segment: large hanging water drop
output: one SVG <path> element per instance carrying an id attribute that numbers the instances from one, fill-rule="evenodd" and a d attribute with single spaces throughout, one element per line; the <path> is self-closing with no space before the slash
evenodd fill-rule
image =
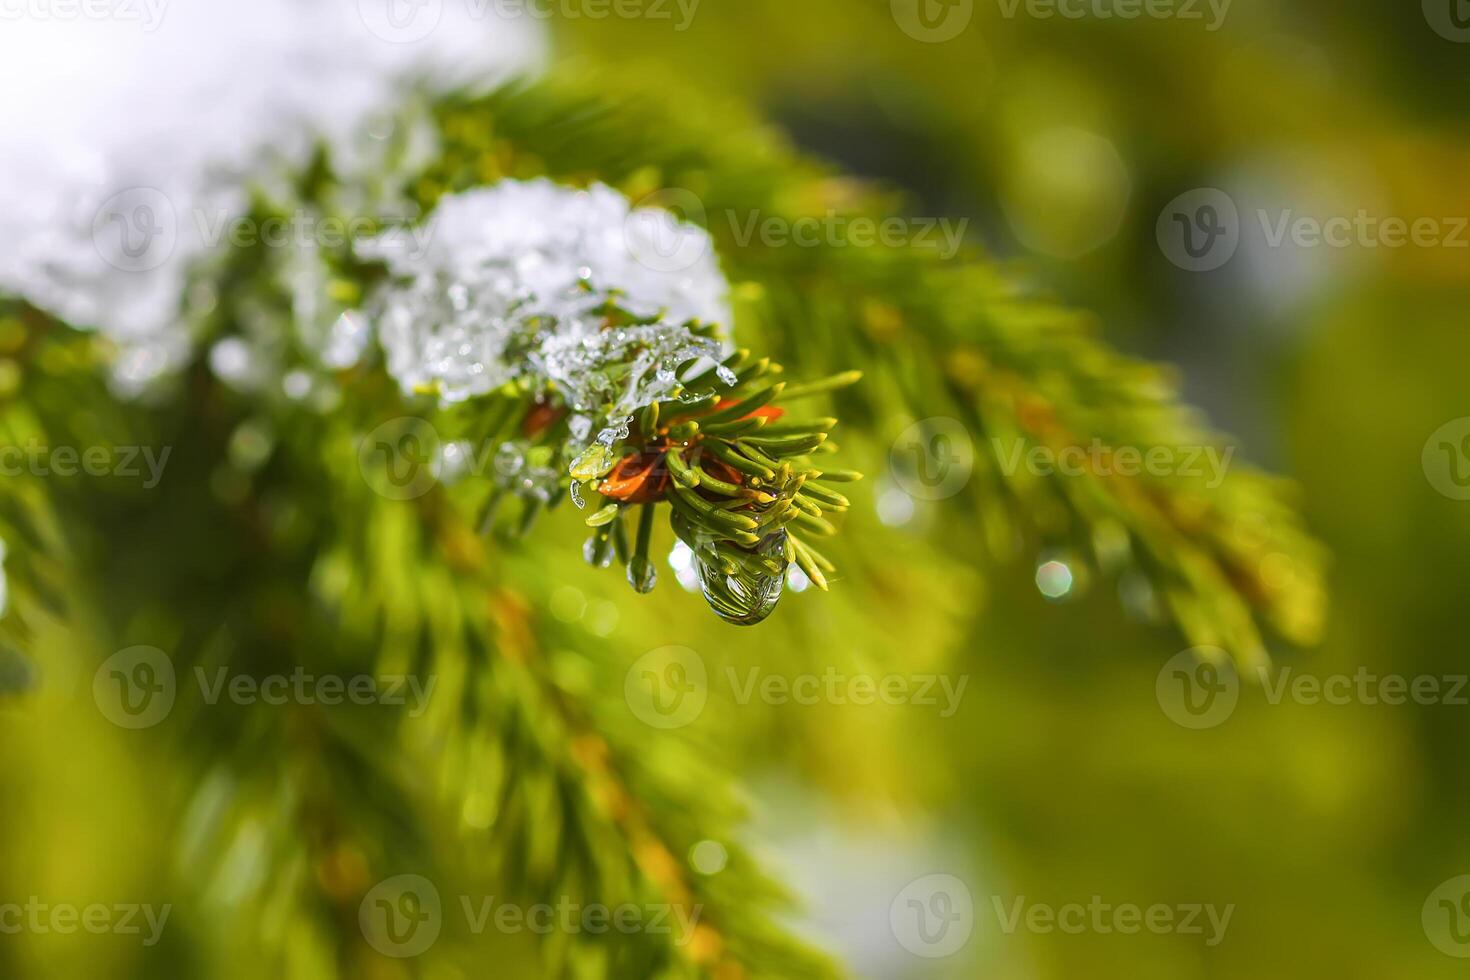
<path id="1" fill-rule="evenodd" d="M 695 555 L 703 595 L 715 613 L 725 620 L 736 625 L 755 625 L 769 616 L 780 599 L 785 581 L 788 563 L 785 552 L 787 533 L 783 530 L 766 536 L 755 548 L 738 559 L 732 554 L 740 549 L 731 549 L 718 553 L 702 549 Z"/>

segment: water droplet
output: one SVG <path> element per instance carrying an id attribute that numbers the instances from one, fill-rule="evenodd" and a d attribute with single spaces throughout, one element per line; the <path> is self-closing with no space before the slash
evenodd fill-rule
<path id="1" fill-rule="evenodd" d="M 300 401 L 304 399 L 311 393 L 313 386 L 313 380 L 312 375 L 303 370 L 297 369 L 287 373 L 282 380 L 282 389 L 286 396 L 293 401 Z"/>
<path id="2" fill-rule="evenodd" d="M 465 440 L 447 442 L 441 446 L 437 457 L 433 462 L 434 472 L 442 483 L 455 483 L 467 474 L 473 462 L 473 445 Z"/>
<path id="3" fill-rule="evenodd" d="M 339 315 L 330 328 L 321 355 L 322 363 L 331 370 L 344 370 L 353 367 L 360 362 L 371 339 L 371 332 L 365 317 L 354 311 L 345 311 Z"/>
<path id="4" fill-rule="evenodd" d="M 585 482 L 604 476 L 611 470 L 614 463 L 614 456 L 610 448 L 600 443 L 595 443 L 577 457 L 570 466 L 570 474 L 574 480 Z"/>
<path id="5" fill-rule="evenodd" d="M 1059 602 L 1073 599 L 1082 592 L 1086 583 L 1086 570 L 1080 559 L 1069 552 L 1056 552 L 1043 555 L 1038 564 L 1035 575 L 1035 581 L 1039 591 L 1049 600 Z"/>
<path id="6" fill-rule="evenodd" d="M 216 377 L 234 387 L 242 389 L 252 387 L 262 379 L 263 367 L 257 354 L 246 342 L 236 337 L 229 337 L 215 344 L 209 353 L 209 363 Z"/>
<path id="7" fill-rule="evenodd" d="M 785 554 L 786 532 L 780 531 L 763 539 L 746 562 L 729 565 L 717 555 L 701 550 L 696 556 L 703 594 L 713 610 L 723 619 L 737 625 L 754 625 L 768 617 L 777 605 L 782 593 L 787 565 Z M 762 563 L 773 567 L 763 568 Z"/>
<path id="8" fill-rule="evenodd" d="M 579 509 L 585 509 L 586 504 L 582 491 L 582 484 L 574 481 L 570 485 L 570 496 L 575 506 Z"/>
<path id="9" fill-rule="evenodd" d="M 493 462 L 496 473 L 508 478 L 514 476 L 524 468 L 525 460 L 522 449 L 512 442 L 506 442 L 499 447 Z"/>
<path id="10" fill-rule="evenodd" d="M 1161 617 L 1160 603 L 1154 587 L 1145 575 L 1135 569 L 1124 573 L 1118 584 L 1119 595 L 1126 613 L 1138 620 L 1149 623 L 1157 623 Z"/>
<path id="11" fill-rule="evenodd" d="M 728 851 L 722 844 L 717 841 L 707 839 L 699 842 L 692 847 L 690 853 L 690 862 L 694 869 L 703 875 L 712 875 L 720 873 L 728 864 Z"/>
<path id="12" fill-rule="evenodd" d="M 585 560 L 594 567 L 601 568 L 606 568 L 610 566 L 613 555 L 613 551 L 610 541 L 605 535 L 597 534 L 587 539 L 584 545 L 583 552 Z"/>
<path id="13" fill-rule="evenodd" d="M 634 590 L 640 593 L 648 593 L 656 586 L 657 574 L 655 565 L 648 557 L 635 555 L 629 563 L 627 571 L 628 579 Z"/>

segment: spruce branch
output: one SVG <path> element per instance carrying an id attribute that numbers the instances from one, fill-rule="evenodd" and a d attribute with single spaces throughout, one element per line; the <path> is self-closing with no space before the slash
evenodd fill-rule
<path id="1" fill-rule="evenodd" d="M 7 631 L 32 613 L 32 571 L 42 554 L 67 558 L 69 573 L 112 586 L 98 613 L 103 636 L 164 644 L 178 673 L 403 672 L 436 679 L 437 691 L 421 719 L 381 705 L 364 711 L 318 704 L 272 708 L 184 702 L 157 732 L 183 760 L 190 792 L 170 806 L 181 829 L 179 878 L 192 889 L 191 909 L 220 909 L 234 926 L 219 944 L 296 973 L 324 970 L 359 976 L 380 960 L 358 934 L 357 909 L 377 881 L 407 871 L 452 888 L 536 904 L 636 903 L 681 910 L 695 931 L 546 935 L 542 955 L 545 975 L 832 976 L 831 965 L 783 932 L 773 914 L 790 901 L 753 863 L 735 839 L 742 813 L 710 750 L 675 732 L 654 739 L 621 700 L 624 661 L 617 648 L 589 645 L 519 596 L 459 498 L 471 487 L 440 485 L 412 501 L 386 499 L 363 476 L 360 450 L 366 430 L 411 410 L 384 376 L 365 370 L 343 411 L 327 416 L 287 401 L 266 409 L 218 385 L 198 363 L 188 371 L 202 412 L 163 414 L 138 404 L 111 407 L 106 425 L 118 440 L 159 439 L 197 472 L 215 473 L 215 494 L 199 494 L 190 478 L 157 496 L 105 493 L 36 480 L 55 537 L 18 533 L 19 482 L 0 487 L 18 604 L 2 623 Z M 49 418 L 44 431 L 15 428 L 29 402 L 110 405 L 97 364 L 82 356 L 92 338 L 58 329 L 55 352 L 27 376 L 22 398 L 5 406 L 6 435 L 40 431 L 57 446 L 95 438 L 93 412 Z M 694 874 L 684 855 L 708 838 L 722 842 L 730 863 L 716 878 Z M 241 432 L 271 433 L 262 452 L 240 453 Z M 188 615 L 163 638 L 138 628 L 172 622 L 186 604 Z M 133 564 L 137 555 L 187 555 L 183 561 Z M 195 546 L 204 532 L 212 543 L 206 555 Z"/>
<path id="2" fill-rule="evenodd" d="M 371 358 L 330 375 L 342 410 L 228 389 L 197 359 L 179 379 L 197 412 L 118 404 L 103 390 L 97 342 L 51 322 L 24 347 L 22 388 L 0 399 L 0 434 L 17 441 L 37 431 L 73 444 L 146 439 L 178 446 L 189 470 L 160 498 L 24 480 L 0 484 L 0 521 L 12 607 L 0 621 L 0 644 L 19 646 L 94 589 L 99 616 L 120 639 L 141 623 L 175 622 L 172 651 L 182 669 L 222 663 L 244 670 L 289 666 L 430 672 L 444 685 L 425 718 L 355 716 L 313 705 L 281 723 L 254 712 L 201 713 L 180 739 L 208 773 L 186 811 L 201 816 L 191 860 L 236 856 L 264 834 L 267 870 L 255 895 L 233 899 L 283 959 L 292 939 L 271 924 L 282 908 L 299 911 L 344 975 L 373 958 L 353 937 L 352 906 L 374 879 L 407 868 L 488 883 L 527 900 L 651 901 L 707 911 L 691 941 L 551 936 L 542 951 L 554 971 L 571 975 L 824 976 L 832 969 L 774 924 L 785 897 L 732 841 L 741 808 L 695 736 L 648 736 L 619 700 L 626 659 L 570 633 L 521 596 L 482 533 L 524 534 L 565 499 L 582 499 L 592 564 L 618 563 L 639 592 L 653 583 L 655 523 L 664 519 L 705 568 L 707 598 L 725 619 L 745 623 L 764 611 L 790 563 L 824 589 L 837 565 L 814 545 L 849 507 L 855 470 L 828 467 L 832 431 L 887 436 L 882 407 L 895 394 L 915 417 L 945 415 L 961 420 L 979 447 L 977 476 L 946 516 L 947 546 L 968 552 L 981 540 L 998 560 L 1054 543 L 1085 553 L 1104 573 L 1141 576 L 1191 642 L 1225 646 L 1244 661 L 1264 656 L 1258 620 L 1299 643 L 1312 640 L 1321 618 L 1320 556 L 1270 479 L 1236 470 L 1217 488 L 1181 477 L 1037 476 L 1013 468 L 1000 447 L 1219 445 L 1219 439 L 1184 408 L 1167 373 L 1117 355 L 1096 339 L 1089 319 L 1018 291 L 977 256 L 952 265 L 904 248 L 776 250 L 723 239 L 721 255 L 740 281 L 741 309 L 757 341 L 708 370 L 685 349 L 665 365 L 677 382 L 606 441 L 585 443 L 565 388 L 517 378 L 447 408 L 430 391 L 408 397 Z M 575 183 L 594 173 L 633 194 L 668 186 L 696 188 L 710 214 L 758 211 L 791 219 L 834 202 L 851 214 L 884 214 L 884 199 L 787 150 L 772 133 L 699 107 L 612 98 L 604 88 L 557 82 L 439 106 L 442 156 L 407 188 L 426 211 L 448 195 L 503 178 L 547 174 Z M 478 481 L 444 479 L 411 500 L 385 500 L 363 479 L 362 439 L 378 422 L 424 415 L 449 442 L 516 447 L 517 470 Z M 227 256 L 219 307 L 199 325 L 212 341 L 239 337 L 261 314 L 291 319 L 274 259 L 257 250 Z M 328 256 L 335 294 L 357 304 L 385 279 L 385 269 L 345 253 Z M 608 334 L 628 330 L 627 368 L 653 321 L 613 302 L 600 311 Z M 682 855 L 707 838 L 731 851 L 730 867 L 715 879 L 693 873 Z M 431 830 L 446 827 L 473 844 L 466 867 L 443 867 Z M 331 209 L 330 182 L 317 173 L 306 198 Z M 717 349 L 713 327 L 674 324 Z M 176 567 L 137 558 L 148 554 L 182 555 Z M 308 350 L 289 350 L 285 365 L 312 364 Z M 325 792 L 319 784 L 332 771 L 351 774 Z"/>
<path id="3" fill-rule="evenodd" d="M 963 495 L 970 508 L 949 508 L 947 519 L 966 524 L 997 560 L 1013 559 L 1020 539 L 1039 551 L 1055 545 L 1086 556 L 1101 573 L 1143 585 L 1145 613 L 1158 610 L 1194 644 L 1224 647 L 1246 664 L 1265 657 L 1262 622 L 1293 643 L 1314 643 L 1323 619 L 1322 554 L 1290 509 L 1288 486 L 1243 466 L 1232 467 L 1218 487 L 1182 474 L 1123 477 L 1101 473 L 1037 476 L 1009 462 L 1033 448 L 1092 447 L 1226 452 L 1224 440 L 1178 402 L 1177 384 L 1166 370 L 1119 355 L 1097 339 L 1093 319 L 1024 292 L 978 255 L 948 262 L 916 248 L 769 248 L 740 238 L 714 216 L 753 214 L 792 222 L 813 211 L 879 218 L 891 212 L 892 196 L 844 178 L 788 149 L 778 135 L 726 106 L 715 112 L 692 93 L 652 97 L 635 82 L 602 78 L 590 84 L 560 78 L 476 100 L 443 103 L 438 114 L 446 145 L 439 161 L 419 178 L 414 191 L 427 203 L 462 186 L 503 175 L 596 173 L 634 196 L 670 187 L 695 189 L 725 261 L 772 356 L 811 374 L 864 369 L 868 399 L 846 393 L 837 402 L 848 428 L 891 438 L 879 409 L 890 394 L 901 398 L 915 418 L 946 415 L 963 421 L 976 446 L 976 473 Z"/>

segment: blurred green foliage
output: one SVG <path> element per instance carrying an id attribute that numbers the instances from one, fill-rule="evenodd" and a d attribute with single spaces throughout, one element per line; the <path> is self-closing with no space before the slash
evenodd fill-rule
<path id="1" fill-rule="evenodd" d="M 750 784 L 755 819 L 743 839 L 805 899 L 793 926 L 867 977 L 1448 978 L 1464 971 L 1425 937 L 1420 908 L 1438 883 L 1470 870 L 1461 824 L 1470 784 L 1459 750 L 1470 733 L 1470 706 L 1273 703 L 1250 685 L 1221 727 L 1193 732 L 1171 722 L 1154 695 L 1159 668 L 1187 644 L 1176 634 L 1128 620 L 1107 588 L 1055 605 L 1039 596 L 1027 561 L 983 573 L 977 539 L 932 547 L 934 514 L 893 529 L 874 518 L 876 485 L 861 485 L 833 593 L 791 595 L 759 631 L 731 631 L 668 583 L 646 599 L 574 560 L 583 533 L 575 520 L 548 521 L 532 543 L 507 550 L 496 575 L 548 603 L 557 641 L 639 653 L 673 643 L 700 651 L 712 670 L 763 665 L 967 673 L 966 696 L 953 718 L 907 707 L 712 704 L 696 729 L 729 737 L 682 761 L 696 784 L 702 757 L 736 769 Z M 1308 525 L 1331 549 L 1333 608 L 1319 649 L 1272 648 L 1277 665 L 1308 674 L 1453 675 L 1467 671 L 1457 628 L 1470 562 L 1470 505 L 1436 493 L 1420 465 L 1425 439 L 1465 409 L 1467 253 L 1445 248 L 1260 257 L 1245 253 L 1219 274 L 1191 275 L 1172 266 L 1154 241 L 1157 214 L 1176 195 L 1197 186 L 1226 186 L 1246 205 L 1439 217 L 1470 213 L 1464 98 L 1470 53 L 1429 31 L 1416 4 L 1235 3 L 1219 32 L 1184 22 L 1007 19 L 983 3 L 965 33 L 946 44 L 921 44 L 899 31 L 886 3 L 704 1 L 686 32 L 665 21 L 560 20 L 561 72 L 663 83 L 674 105 L 685 90 L 779 122 L 795 145 L 900 191 L 912 214 L 971 216 L 971 233 L 1024 281 L 1099 313 L 1104 336 L 1135 352 L 1180 363 L 1186 393 L 1243 440 L 1245 454 L 1295 479 Z M 78 901 L 170 901 L 172 882 L 194 872 L 159 809 L 196 796 L 205 776 L 156 740 L 127 740 L 77 696 L 109 649 L 75 622 L 37 642 L 51 679 L 37 698 L 0 702 L 0 896 L 41 891 Z M 186 920 L 154 950 L 121 936 L 0 936 L 0 973 L 17 976 L 256 974 L 249 941 L 222 910 L 219 921 Z M 1195 935 L 1003 932 L 992 902 L 1087 903 L 1095 894 L 1110 902 L 1234 904 L 1226 940 L 1209 948 Z M 887 936 L 889 900 L 909 880 L 939 870 L 965 878 L 975 898 L 975 935 L 955 957 L 927 962 L 908 956 Z M 453 936 L 430 976 L 536 975 L 528 936 Z M 150 534 L 207 534 L 210 515 L 179 506 L 184 528 L 132 528 L 124 538 L 145 555 Z M 883 471 L 889 446 L 862 437 L 844 446 L 870 473 Z M 434 827 L 451 866 L 466 852 L 459 812 Z M 300 785 L 326 789 L 351 768 L 305 759 Z M 261 856 L 242 849 L 216 884 L 226 911 L 232 874 L 246 880 Z M 72 596 L 83 607 L 123 603 L 129 562 L 118 559 L 119 596 Z M 103 409 L 78 408 L 78 429 L 102 425 Z M 398 976 L 396 963 L 370 960 L 362 975 Z M 221 943 L 237 955 L 225 963 L 200 951 Z M 293 961 L 309 975 L 315 948 Z"/>

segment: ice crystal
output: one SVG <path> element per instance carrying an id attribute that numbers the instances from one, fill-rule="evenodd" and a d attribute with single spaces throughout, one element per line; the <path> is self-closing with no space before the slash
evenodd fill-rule
<path id="1" fill-rule="evenodd" d="M 518 495 L 549 503 L 561 487 L 564 470 L 552 465 L 553 453 L 548 447 L 536 445 L 526 438 L 503 443 L 498 449 L 493 462 L 494 470 L 493 483 Z"/>
<path id="2" fill-rule="evenodd" d="M 400 234 L 368 242 L 358 251 L 387 265 L 393 281 L 376 296 L 373 310 L 389 371 L 406 391 L 434 390 L 448 403 L 474 397 L 518 378 L 553 386 L 580 418 L 573 437 L 584 441 L 596 424 L 604 444 L 625 433 L 630 416 L 645 405 L 679 393 L 678 365 L 721 354 L 721 343 L 693 332 L 694 321 L 728 325 L 727 289 L 706 232 L 655 209 L 633 208 L 624 196 L 602 184 L 581 191 L 542 180 L 510 181 L 444 198 L 428 221 L 427 233 L 411 240 Z M 660 236 L 694 244 L 677 265 L 645 250 L 650 228 L 661 229 Z M 614 324 L 607 313 L 610 305 L 627 315 Z"/>
<path id="3" fill-rule="evenodd" d="M 330 329 L 321 357 L 323 365 L 331 369 L 342 370 L 354 367 L 362 358 L 372 338 L 364 317 L 358 311 L 345 311 L 338 316 Z"/>

